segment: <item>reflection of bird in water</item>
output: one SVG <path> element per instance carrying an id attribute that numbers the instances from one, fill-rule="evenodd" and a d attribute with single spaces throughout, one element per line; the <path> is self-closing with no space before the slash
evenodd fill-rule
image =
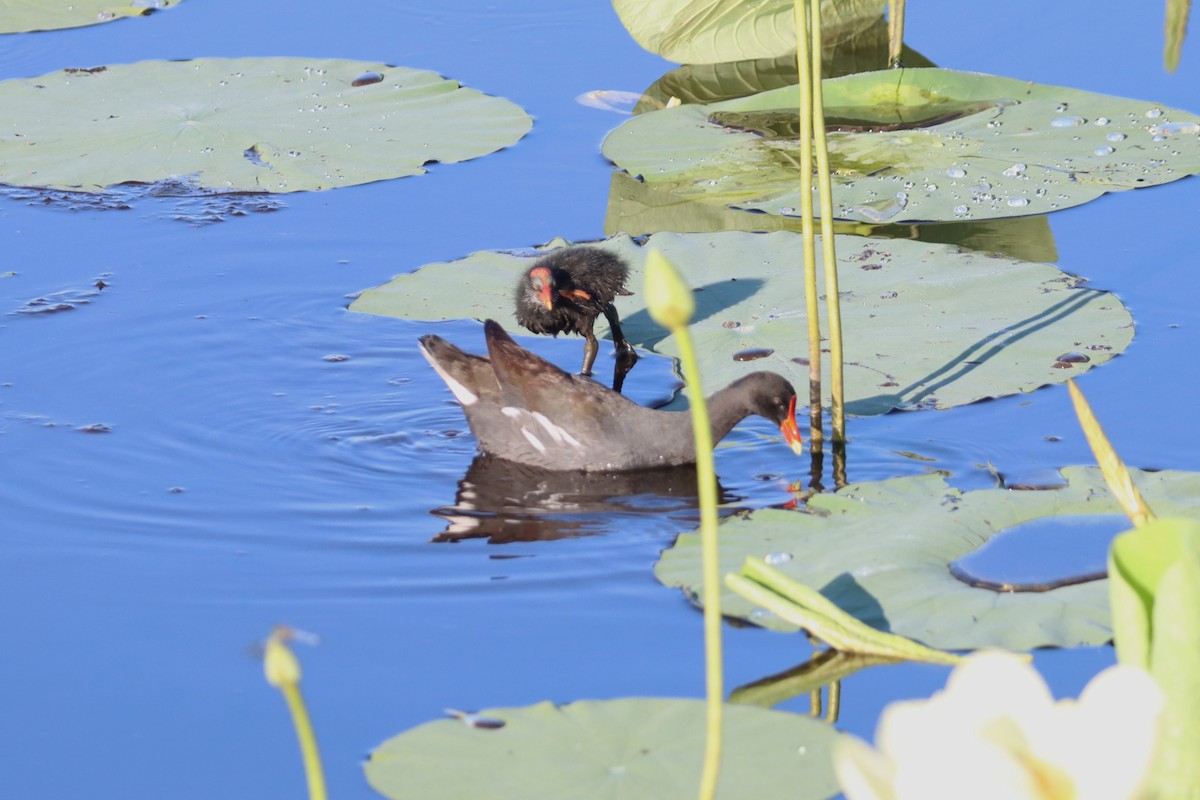
<path id="1" fill-rule="evenodd" d="M 683 519 L 671 523 L 674 528 L 696 524 L 696 472 L 693 466 L 611 473 L 591 473 L 547 470 L 479 454 L 459 482 L 454 505 L 436 508 L 430 512 L 447 520 L 447 528 L 432 539 L 436 542 L 453 542 L 474 538 L 488 538 L 490 543 L 551 540 L 599 534 L 613 530 L 613 513 L 637 513 L 659 518 L 678 512 Z M 729 503 L 737 501 L 718 486 L 719 503 Z"/>
<path id="2" fill-rule="evenodd" d="M 608 251 L 592 247 L 570 247 L 557 250 L 536 261 L 534 265 L 521 276 L 516 289 L 516 317 L 519 324 L 535 334 L 579 333 L 585 337 L 585 348 L 581 374 L 589 377 L 599 348 L 593 329 L 596 318 L 602 313 L 608 321 L 620 361 L 626 362 L 621 373 L 627 372 L 637 358 L 634 348 L 625 339 L 613 301 L 616 296 L 632 294 L 624 288 L 628 276 L 628 267 L 620 257 Z"/>
<path id="3" fill-rule="evenodd" d="M 591 380 L 569 374 L 516 344 L 495 321 L 485 322 L 485 333 L 490 359 L 468 354 L 436 335 L 421 336 L 420 349 L 457 398 L 482 450 L 498 457 L 546 469 L 608 472 L 690 464 L 696 460 L 691 418 L 687 411 L 662 411 L 645 408 Z M 746 375 L 712 395 L 707 402 L 714 443 L 724 437 L 739 421 L 752 414 L 759 414 L 779 426 L 784 439 L 799 454 L 802 448 L 794 414 L 796 399 L 794 388 L 782 377 L 772 372 L 754 372 Z"/>

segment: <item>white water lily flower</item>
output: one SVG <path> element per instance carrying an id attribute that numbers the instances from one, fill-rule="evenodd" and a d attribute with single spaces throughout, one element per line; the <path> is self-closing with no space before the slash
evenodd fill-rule
<path id="1" fill-rule="evenodd" d="M 1052 799 L 1097 800 L 1137 798 L 1153 756 L 1163 701 L 1160 691 L 1146 670 L 1120 665 L 1104 670 L 1091 681 L 1077 700 L 1055 701 L 1037 670 L 1019 657 L 1003 652 L 980 652 L 969 657 L 952 672 L 945 689 L 928 700 L 893 703 L 884 710 L 877 732 L 878 750 L 851 736 L 842 737 L 834 746 L 834 767 L 847 800 L 932 800 L 968 797 L 978 800 Z"/>

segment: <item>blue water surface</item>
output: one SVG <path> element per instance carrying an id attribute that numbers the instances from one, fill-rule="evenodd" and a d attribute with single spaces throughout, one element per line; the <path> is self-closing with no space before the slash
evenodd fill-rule
<path id="1" fill-rule="evenodd" d="M 386 737 L 457 708 L 638 695 L 703 695 L 701 617 L 680 595 L 655 583 L 650 569 L 659 551 L 696 520 L 681 485 L 608 498 L 602 485 L 587 502 L 522 510 L 492 526 L 536 528 L 541 541 L 431 543 L 456 517 L 456 490 L 473 460 L 474 444 L 459 410 L 414 347 L 417 336 L 432 330 L 478 351 L 483 343 L 477 322 L 422 324 L 349 313 L 349 297 L 398 273 L 484 249 L 528 247 L 557 237 L 601 238 L 611 169 L 598 152 L 602 137 L 624 118 L 580 105 L 575 96 L 598 88 L 641 92 L 672 66 L 633 43 L 607 3 L 395 2 L 338 6 L 313 2 L 186 0 L 171 11 L 87 29 L 1 37 L 0 79 L 145 59 L 264 55 L 339 57 L 428 68 L 520 104 L 535 117 L 534 131 L 514 148 L 464 164 L 432 166 L 427 176 L 280 198 L 279 208 L 200 226 L 173 218 L 195 213 L 168 199 L 139 201 L 128 211 L 75 210 L 0 196 L 0 320 L 0 590 L 1 780 L 6 796 L 35 800 L 71 797 L 296 798 L 304 791 L 298 756 L 281 697 L 265 685 L 253 646 L 278 621 L 320 634 L 321 646 L 302 650 L 305 684 L 335 798 L 371 798 L 359 764 Z M 1193 423 L 1194 355 L 1199 346 L 1194 238 L 1200 183 L 1192 180 L 1108 197 L 1050 218 L 1063 269 L 1119 294 L 1137 319 L 1137 337 L 1127 353 L 1081 381 L 1117 447 L 1134 466 L 1200 470 L 1200 430 Z M 1025 0 L 999 5 L 923 0 L 908 8 L 909 43 L 936 63 L 1200 110 L 1200 49 L 1193 35 L 1176 76 L 1161 70 L 1162 7 Z M 849 475 L 856 482 L 943 469 L 964 489 L 992 486 L 994 474 L 1033 474 L 1091 460 L 1062 386 L 954 410 L 852 420 Z M 782 503 L 808 466 L 775 441 L 762 420 L 741 426 L 718 453 L 718 470 L 728 498 L 748 507 Z M 944 683 L 943 668 L 907 665 L 866 671 L 846 680 L 840 727 L 870 737 L 882 706 L 892 699 L 926 696 Z M 794 666 L 810 653 L 802 638 L 727 627 L 727 673 L 730 687 Z M 1108 647 L 1037 654 L 1058 695 L 1072 695 L 1113 657 Z M 666 396 L 674 385 L 669 363 L 647 358 L 631 375 L 630 393 L 645 401 Z M 574 369 L 578 339 L 534 342 L 538 351 Z M 56 313 L 16 313 L 40 296 L 74 305 Z"/>

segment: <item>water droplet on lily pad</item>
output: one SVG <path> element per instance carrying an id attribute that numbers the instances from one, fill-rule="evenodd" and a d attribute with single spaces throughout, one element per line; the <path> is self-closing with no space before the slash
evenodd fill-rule
<path id="1" fill-rule="evenodd" d="M 1076 116 L 1064 116 L 1053 119 L 1050 123 L 1052 127 L 1059 128 L 1063 128 L 1076 127 L 1082 125 L 1087 121 L 1084 118 Z"/>
<path id="2" fill-rule="evenodd" d="M 954 167 L 947 169 L 947 175 L 951 178 L 959 179 L 960 178 L 964 178 L 966 175 L 966 171 L 960 168 Z"/>
<path id="3" fill-rule="evenodd" d="M 767 554 L 764 558 L 765 563 L 771 566 L 777 566 L 789 562 L 793 559 L 792 553 L 782 552 Z"/>
<path id="4" fill-rule="evenodd" d="M 848 214 L 869 222 L 882 223 L 897 216 L 907 207 L 908 195 L 902 192 L 893 197 L 852 206 L 847 209 Z"/>
<path id="5" fill-rule="evenodd" d="M 1156 137 L 1169 137 L 1173 136 L 1194 134 L 1200 132 L 1200 124 L 1194 123 L 1164 123 L 1150 128 L 1150 133 Z"/>

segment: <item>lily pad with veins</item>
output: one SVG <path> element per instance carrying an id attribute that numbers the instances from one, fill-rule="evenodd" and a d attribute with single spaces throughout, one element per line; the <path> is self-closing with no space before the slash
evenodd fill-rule
<path id="1" fill-rule="evenodd" d="M 129 182 L 185 181 L 200 190 L 231 192 L 289 192 L 326 189 L 424 173 L 427 163 L 464 161 L 513 145 L 531 129 L 531 118 L 512 102 L 471 90 L 431 72 L 373 63 L 297 58 L 242 58 L 159 61 L 60 71 L 38 77 L 0 81 L 0 106 L 7 110 L 0 121 L 0 183 L 97 193 L 112 185 Z"/>
<path id="2" fill-rule="evenodd" d="M 1200 117 L 1152 103 L 973 73 L 930 68 L 871 72 L 827 80 L 823 85 L 836 217 L 878 223 L 988 219 L 1036 214 L 1083 204 L 1107 192 L 1162 184 L 1200 172 Z M 622 170 L 685 198 L 785 216 L 799 215 L 797 89 L 786 87 L 735 100 L 652 111 L 631 119 L 607 136 L 602 152 Z"/>
<path id="3" fill-rule="evenodd" d="M 1125 349 L 1133 337 L 1132 318 L 1115 295 L 1079 286 L 1081 281 L 1050 265 L 973 252 L 943 244 L 837 236 L 844 343 L 846 411 L 854 415 L 875 415 L 899 408 L 945 408 L 1058 383 L 1106 361 Z M 801 235 L 784 231 L 761 234 L 730 231 L 707 234 L 656 233 L 641 246 L 622 234 L 596 244 L 620 255 L 629 263 L 631 296 L 616 299 L 624 333 L 632 344 L 678 358 L 678 341 L 650 319 L 642 292 L 644 248 L 658 248 L 677 266 L 696 293 L 697 311 L 690 326 L 706 390 L 712 391 L 749 372 L 764 369 L 782 373 L 797 387 L 807 386 L 807 332 L 800 265 Z M 454 262 L 432 264 L 361 293 L 349 310 L 418 320 L 493 318 L 516 334 L 512 293 L 518 277 L 543 250 L 517 254 L 484 250 Z"/>
<path id="4" fill-rule="evenodd" d="M 722 574 L 739 570 L 746 557 L 766 558 L 792 578 L 818 590 L 844 610 L 878 628 L 913 638 L 931 647 L 953 649 L 996 647 L 1019 650 L 1048 646 L 1099 645 L 1112 639 L 1108 581 L 1094 580 L 1035 591 L 1004 592 L 969 584 L 952 574 L 950 565 L 1020 523 L 1063 515 L 1122 515 L 1096 467 L 1065 467 L 1066 486 L 1055 490 L 1025 491 L 998 489 L 963 492 L 949 486 L 940 473 L 850 485 L 834 494 L 817 494 L 809 499 L 804 511 L 761 510 L 722 522 L 719 553 Z M 1133 471 L 1134 480 L 1150 505 L 1160 514 L 1200 519 L 1200 474 L 1174 471 L 1152 472 Z M 654 573 L 663 584 L 680 587 L 699 604 L 700 550 L 698 533 L 687 533 L 661 554 Z M 781 631 L 796 629 L 776 616 L 757 613 L 750 602 L 725 588 L 721 612 Z"/>

